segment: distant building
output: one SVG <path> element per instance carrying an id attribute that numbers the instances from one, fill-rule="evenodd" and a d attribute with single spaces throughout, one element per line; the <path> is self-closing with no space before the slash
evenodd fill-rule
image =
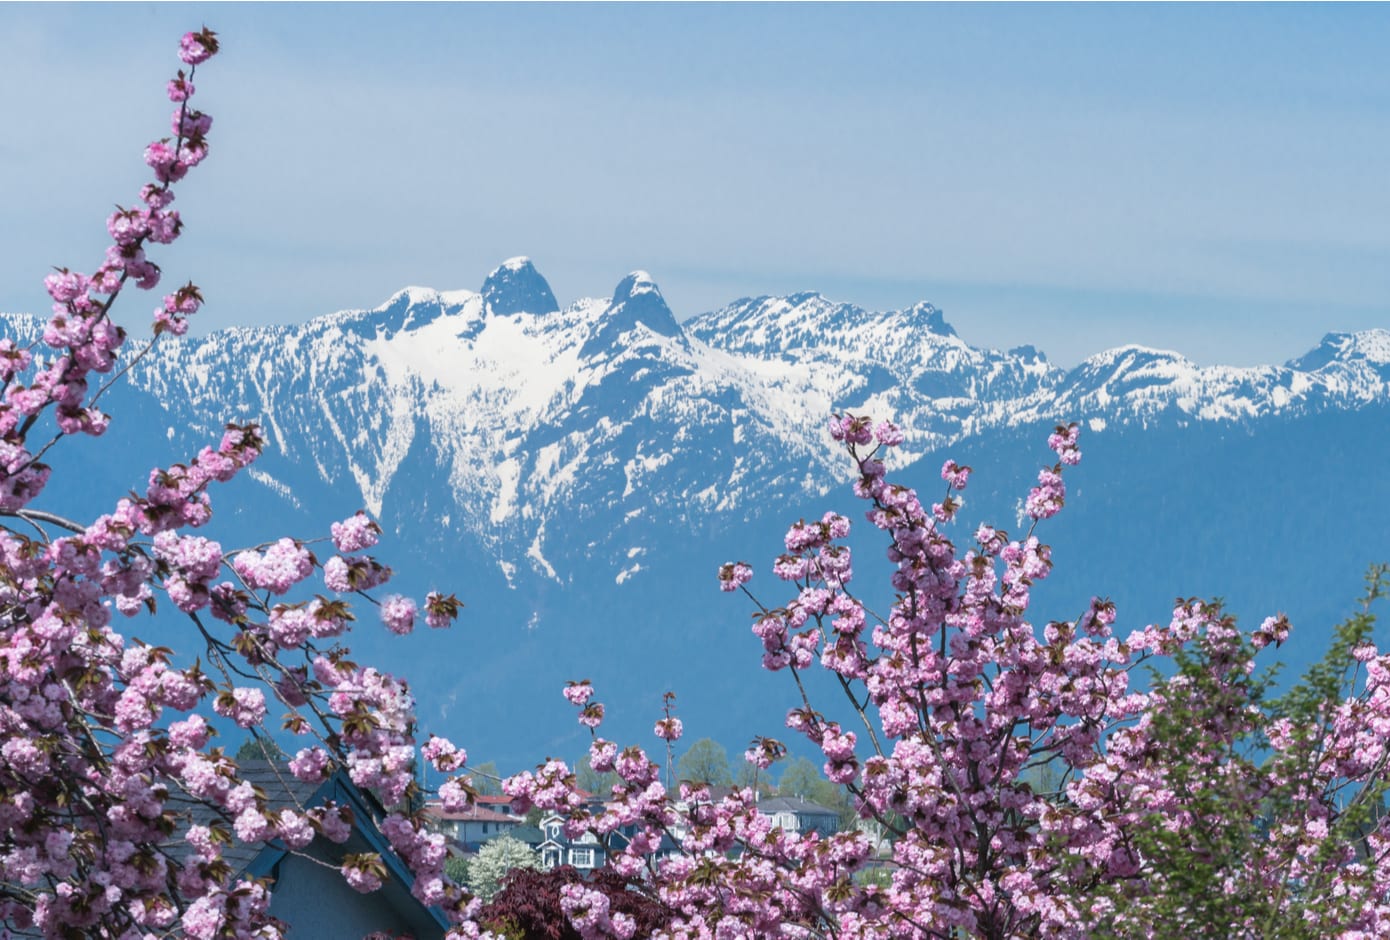
<path id="1" fill-rule="evenodd" d="M 524 824 L 524 818 L 512 813 L 510 809 L 510 797 L 479 797 L 476 805 L 463 811 L 446 812 L 439 803 L 426 803 L 425 811 L 431 817 L 434 828 L 452 839 L 468 854 L 474 854 L 484 844 L 500 836 L 509 834 Z"/>
<path id="2" fill-rule="evenodd" d="M 524 843 L 534 851 L 539 859 L 540 845 L 546 840 L 539 826 L 521 825 L 512 830 L 509 835 L 513 838 Z"/>
<path id="3" fill-rule="evenodd" d="M 564 817 L 553 813 L 541 821 L 540 832 L 542 840 L 535 848 L 540 854 L 541 868 L 547 870 L 564 865 L 570 865 L 581 871 L 588 871 L 604 866 L 609 850 L 616 851 L 626 846 L 631 835 L 631 826 L 613 833 L 607 839 L 607 845 L 591 832 L 586 832 L 572 841 L 564 832 Z"/>
<path id="4" fill-rule="evenodd" d="M 556 812 L 541 819 L 539 830 L 529 827 L 518 827 L 513 834 L 532 847 L 539 855 L 541 868 L 547 870 L 564 865 L 587 871 L 602 867 L 609 853 L 623 849 L 634 834 L 634 827 L 625 827 L 612 833 L 605 842 L 587 831 L 575 839 L 568 838 L 564 827 L 565 817 Z M 795 797 L 771 797 L 758 800 L 757 811 L 786 832 L 801 834 L 816 832 L 824 836 L 840 831 L 840 819 L 838 810 Z M 664 836 L 653 858 L 683 854 L 679 841 L 684 835 L 683 827 L 677 825 L 671 834 Z M 732 787 L 710 787 L 709 801 L 718 801 L 734 791 Z M 604 802 L 593 798 L 588 805 L 589 811 L 596 815 L 604 811 Z M 676 807 L 684 812 L 689 805 L 679 800 Z"/>
<path id="5" fill-rule="evenodd" d="M 837 810 L 799 798 L 778 796 L 760 799 L 757 806 L 759 813 L 770 818 L 775 826 L 792 833 L 805 833 L 814 831 L 824 836 L 840 831 L 840 818 Z"/>

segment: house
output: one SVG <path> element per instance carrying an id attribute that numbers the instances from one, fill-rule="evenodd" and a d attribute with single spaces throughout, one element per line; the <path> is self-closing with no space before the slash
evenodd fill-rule
<path id="1" fill-rule="evenodd" d="M 757 811 L 772 821 L 773 825 L 791 833 L 806 833 L 814 831 L 824 836 L 839 831 L 841 827 L 839 811 L 795 796 L 779 796 L 767 797 L 757 794 L 755 798 Z M 730 786 L 707 786 L 706 802 L 718 802 L 737 792 L 738 788 Z M 681 813 L 688 811 L 689 805 L 684 801 L 677 801 L 676 806 Z M 677 826 L 677 835 L 682 831 Z"/>
<path id="2" fill-rule="evenodd" d="M 775 826 L 792 833 L 803 833 L 814 831 L 824 836 L 835 833 L 841 828 L 839 814 L 837 810 L 796 797 L 778 797 L 761 798 L 758 803 L 759 813 L 770 818 Z"/>
<path id="3" fill-rule="evenodd" d="M 552 813 L 542 818 L 539 828 L 540 839 L 539 843 L 529 843 L 539 855 L 542 869 L 547 870 L 564 865 L 570 865 L 584 873 L 605 865 L 608 853 L 626 847 L 636 828 L 632 826 L 624 827 L 608 835 L 604 841 L 589 831 L 572 840 L 567 837 L 564 830 L 565 816 Z M 576 790 L 584 800 L 587 811 L 595 817 L 606 810 L 607 800 L 583 790 Z"/>
<path id="4" fill-rule="evenodd" d="M 510 837 L 522 842 L 529 847 L 540 857 L 540 846 L 546 839 L 539 826 L 532 826 L 524 824 L 515 828 L 509 833 Z"/>
<path id="5" fill-rule="evenodd" d="M 582 872 L 602 867 L 610 849 L 615 850 L 625 846 L 632 833 L 628 830 L 620 830 L 609 835 L 607 845 L 591 832 L 586 832 L 572 841 L 564 833 L 564 816 L 552 814 L 542 819 L 540 827 L 541 842 L 533 847 L 539 852 L 542 869 L 548 870 L 563 865 L 570 865 Z"/>
<path id="6" fill-rule="evenodd" d="M 451 838 L 468 854 L 475 854 L 482 845 L 502 835 L 509 834 L 524 823 L 524 818 L 510 812 L 510 799 L 506 797 L 483 797 L 478 798 L 476 805 L 461 811 L 445 811 L 439 802 L 426 803 L 425 811 L 431 818 L 433 828 Z"/>
<path id="7" fill-rule="evenodd" d="M 634 832 L 630 826 L 610 834 L 606 844 L 589 831 L 574 839 L 569 839 L 564 832 L 564 816 L 552 813 L 542 819 L 538 837 L 524 839 L 540 856 L 542 868 L 547 870 L 563 865 L 570 865 L 581 871 L 587 871 L 604 866 L 608 852 L 625 847 Z M 840 816 L 837 810 L 796 797 L 760 798 L 757 804 L 758 812 L 771 820 L 773 825 L 791 833 L 808 833 L 813 831 L 825 836 L 840 831 Z M 683 827 L 677 825 L 673 832 L 663 837 L 661 845 L 654 854 L 657 859 L 683 853 L 678 840 L 683 837 Z M 716 788 L 710 787 L 709 800 L 719 800 L 734 790 L 730 787 Z M 594 814 L 602 813 L 604 806 L 602 801 L 592 800 L 588 808 Z M 689 806 L 683 801 L 677 801 L 677 808 L 685 812 Z M 528 827 L 517 831 L 518 835 L 536 832 Z"/>
<path id="8" fill-rule="evenodd" d="M 344 844 L 335 844 L 320 836 L 296 854 L 276 840 L 262 846 L 236 842 L 224 849 L 224 858 L 240 876 L 269 879 L 272 895 L 269 913 L 289 925 L 288 935 L 296 940 L 339 940 L 380 931 L 389 936 L 408 936 L 416 940 L 442 940 L 448 924 L 440 910 L 426 906 L 410 895 L 413 876 L 371 821 L 384 815 L 379 803 L 354 785 L 341 768 L 321 784 L 308 784 L 297 779 L 282 766 L 266 761 L 243 761 L 239 763 L 241 777 L 264 791 L 271 810 L 293 809 L 297 811 L 331 802 L 350 808 L 354 819 L 351 834 Z M 370 852 L 379 853 L 389 873 L 380 890 L 365 895 L 351 888 L 337 869 L 346 855 Z"/>

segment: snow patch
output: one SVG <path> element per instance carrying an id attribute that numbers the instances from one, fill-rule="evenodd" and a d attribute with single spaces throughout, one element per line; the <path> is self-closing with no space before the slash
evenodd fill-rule
<path id="1" fill-rule="evenodd" d="M 289 486 L 254 466 L 247 469 L 249 476 L 255 481 L 266 487 L 288 502 L 296 509 L 302 508 L 300 502 L 293 494 Z"/>
<path id="2" fill-rule="evenodd" d="M 625 463 L 624 470 L 626 485 L 621 497 L 626 498 L 633 494 L 642 477 L 651 474 L 672 462 L 673 456 L 669 451 L 654 457 L 639 455 Z"/>
<path id="3" fill-rule="evenodd" d="M 494 524 L 500 524 L 511 516 L 516 507 L 521 468 L 519 461 L 515 458 L 507 458 L 494 469 L 497 480 L 497 488 L 490 512 L 490 521 Z"/>
<path id="4" fill-rule="evenodd" d="M 545 527 L 542 522 L 527 551 L 527 557 L 532 559 L 537 565 L 541 569 L 551 578 L 558 581 L 558 576 L 555 570 L 542 553 L 541 548 L 544 539 Z"/>
<path id="5" fill-rule="evenodd" d="M 409 305 L 413 306 L 428 303 L 439 299 L 439 293 L 432 288 L 411 285 L 401 289 L 391 296 L 385 304 L 377 310 L 382 310 L 399 301 L 402 297 L 406 298 Z"/>

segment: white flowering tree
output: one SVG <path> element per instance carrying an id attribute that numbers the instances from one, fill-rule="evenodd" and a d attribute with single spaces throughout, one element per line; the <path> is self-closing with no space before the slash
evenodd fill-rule
<path id="1" fill-rule="evenodd" d="M 468 866 L 467 884 L 476 896 L 483 900 L 489 900 L 498 892 L 503 876 L 517 868 L 533 869 L 537 867 L 536 853 L 525 843 L 508 834 L 485 843 Z"/>

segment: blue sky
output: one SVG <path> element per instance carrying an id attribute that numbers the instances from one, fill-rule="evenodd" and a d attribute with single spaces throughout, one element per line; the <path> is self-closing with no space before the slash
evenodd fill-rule
<path id="1" fill-rule="evenodd" d="M 1123 341 L 1175 349 L 1202 363 L 1283 361 L 1314 346 L 1325 331 L 1390 326 L 1390 72 L 1390 7 L 1326 5 L 965 5 L 130 5 L 0 5 L 0 177 L 7 195 L 0 237 L 0 310 L 43 309 L 42 277 L 52 264 L 91 270 L 104 246 L 103 217 L 113 203 L 132 201 L 144 176 L 142 146 L 168 128 L 163 88 L 181 31 L 205 23 L 221 33 L 226 50 L 198 75 L 199 105 L 215 117 L 212 157 L 181 187 L 187 237 L 155 257 L 172 281 L 197 280 L 209 298 L 205 326 L 289 322 L 344 308 L 374 306 L 404 284 L 476 289 L 490 268 L 511 255 L 531 255 L 561 301 L 606 294 L 632 268 L 650 270 L 680 318 L 743 296 L 810 290 L 875 308 L 933 301 L 969 342 L 1001 348 L 1031 342 L 1065 365 Z"/>

